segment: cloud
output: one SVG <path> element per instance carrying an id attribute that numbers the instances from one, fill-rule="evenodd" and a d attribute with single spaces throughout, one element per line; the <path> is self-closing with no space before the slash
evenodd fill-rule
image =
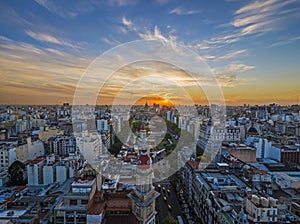
<path id="1" fill-rule="evenodd" d="M 121 22 L 123 26 L 118 28 L 119 32 L 122 33 L 126 34 L 128 30 L 129 31 L 135 31 L 135 33 L 138 29 L 139 28 L 135 25 L 134 24 L 131 20 L 128 19 L 124 16 L 123 15 Z"/>
<path id="2" fill-rule="evenodd" d="M 219 60 L 226 60 L 231 59 L 242 54 L 243 54 L 247 53 L 247 49 L 241 49 L 243 50 L 238 50 L 230 52 L 222 56 L 217 57 L 214 59 Z"/>
<path id="3" fill-rule="evenodd" d="M 161 97 L 167 97 L 171 100 L 175 100 L 181 103 L 187 103 L 189 97 L 195 98 L 199 97 L 199 91 L 190 92 L 198 87 L 197 81 L 201 82 L 202 85 L 211 86 L 213 85 L 212 76 L 200 75 L 193 74 L 193 76 L 183 70 L 171 65 L 155 61 L 149 61 L 145 62 L 138 62 L 133 65 L 126 66 L 115 72 L 113 77 L 106 81 L 101 90 L 100 98 L 105 97 L 109 97 L 119 100 L 123 100 L 122 103 L 130 102 L 131 99 L 136 98 L 137 99 L 154 94 Z"/>
<path id="4" fill-rule="evenodd" d="M 133 22 L 125 18 L 125 15 L 124 17 L 123 15 L 122 20 L 123 25 L 130 27 L 134 24 L 131 23 Z"/>
<path id="5" fill-rule="evenodd" d="M 2 24 L 9 24 L 13 23 L 15 27 L 17 25 L 26 26 L 30 26 L 33 24 L 31 23 L 22 17 L 13 9 L 9 7 L 3 7 L 3 5 L 1 5 L 0 10 L 0 20 Z"/>
<path id="6" fill-rule="evenodd" d="M 256 0 L 249 3 L 237 9 L 233 14 L 233 18 L 230 24 L 226 23 L 227 33 L 214 37 L 207 39 L 195 41 L 192 43 L 187 44 L 191 49 L 202 52 L 202 51 L 215 49 L 222 48 L 229 44 L 233 44 L 238 42 L 244 39 L 250 35 L 255 35 L 259 36 L 277 29 L 280 29 L 282 23 L 289 18 L 293 17 L 298 15 L 299 10 L 294 10 L 286 9 L 287 6 L 295 2 L 295 0 L 288 1 L 282 0 Z M 208 59 L 227 59 L 232 54 L 228 54 L 220 58 L 212 55 L 204 56 Z M 281 43 L 275 43 L 273 46 L 284 44 L 291 41 L 284 41 Z M 224 24 L 221 25 L 224 27 Z"/>
<path id="7" fill-rule="evenodd" d="M 109 45 L 114 46 L 118 45 L 119 43 L 120 45 L 120 42 L 116 40 L 111 37 L 110 38 L 104 37 L 103 36 L 102 41 Z"/>
<path id="8" fill-rule="evenodd" d="M 144 33 L 140 33 L 138 34 L 140 38 L 147 40 L 160 40 L 166 42 L 173 42 L 178 38 L 174 35 L 169 35 L 167 36 L 162 34 L 158 27 L 156 25 L 153 32 L 149 31 L 147 31 Z"/>
<path id="9" fill-rule="evenodd" d="M 123 26 L 118 26 L 117 31 L 118 29 L 118 32 L 122 34 L 126 34 L 128 32 L 126 28 Z"/>
<path id="10" fill-rule="evenodd" d="M 227 34 L 221 35 L 215 37 L 209 38 L 211 39 L 198 40 L 191 43 L 186 44 L 190 49 L 202 52 L 202 51 L 216 49 L 221 48 L 229 44 L 232 44 L 237 42 L 241 40 L 240 36 L 242 36 L 236 32 L 232 32 L 231 34 Z"/>
<path id="11" fill-rule="evenodd" d="M 260 0 L 258 1 L 253 1 L 250 3 L 242 7 L 236 11 L 236 14 L 238 14 L 250 12 L 256 11 L 259 12 L 264 12 L 270 10 L 272 6 L 273 5 L 279 1 L 273 0 L 263 0 L 265 1 Z"/>
<path id="12" fill-rule="evenodd" d="M 46 9 L 50 12 L 51 12 L 60 16 L 64 18 L 69 17 L 74 17 L 78 14 L 74 13 L 69 13 L 66 11 L 64 11 L 55 5 L 52 1 L 46 0 L 35 0 L 37 3 Z"/>
<path id="13" fill-rule="evenodd" d="M 234 87 L 246 84 L 249 84 L 250 81 L 253 81 L 253 78 L 241 78 L 239 75 L 247 71 L 251 70 L 255 68 L 255 66 L 248 65 L 240 63 L 234 63 L 227 65 L 225 68 L 221 69 L 212 69 L 213 73 L 216 75 L 217 79 L 220 83 L 222 87 Z"/>
<path id="14" fill-rule="evenodd" d="M 119 91 L 119 87 L 123 87 L 129 84 L 135 90 L 127 90 L 131 92 L 133 91 L 142 92 L 146 91 L 151 92 L 159 92 L 163 91 L 168 92 L 174 92 L 178 87 L 188 89 L 197 87 L 201 82 L 201 86 L 214 87 L 216 88 L 216 83 L 215 78 L 219 81 L 219 86 L 235 86 L 239 85 L 239 81 L 237 78 L 238 74 L 246 71 L 246 64 L 244 67 L 240 66 L 243 70 L 235 71 L 213 70 L 213 73 L 207 74 L 201 74 L 193 72 L 189 70 L 183 70 L 177 67 L 163 63 L 154 61 L 150 62 L 147 62 L 142 62 L 132 65 L 126 66 L 119 70 L 114 74 L 114 78 L 107 81 L 104 88 L 102 88 L 103 92 L 107 92 L 113 86 L 115 91 Z M 212 75 L 216 75 L 216 77 Z M 133 84 L 133 80 L 135 80 Z"/>
<path id="15" fill-rule="evenodd" d="M 297 37 L 288 38 L 288 39 L 277 42 L 274 43 L 269 46 L 270 47 L 275 47 L 289 44 L 295 41 L 300 40 L 300 36 L 295 36 Z"/>
<path id="16" fill-rule="evenodd" d="M 62 17 L 63 18 L 73 18 L 79 15 L 87 13 L 94 10 L 94 6 L 97 2 L 90 1 L 72 2 L 72 4 L 71 4 L 67 1 L 65 5 L 63 5 L 63 1 L 62 3 L 61 1 L 59 5 L 55 4 L 55 2 L 51 0 L 35 0 L 35 2 L 46 9 L 50 12 L 58 15 Z"/>
<path id="17" fill-rule="evenodd" d="M 120 7 L 125 6 L 134 5 L 138 2 L 135 0 L 109 0 L 108 3 L 110 6 L 120 6 L 118 7 L 122 6 Z"/>
<path id="18" fill-rule="evenodd" d="M 27 35 L 36 40 L 53 44 L 69 47 L 75 49 L 80 49 L 82 44 L 83 43 L 76 43 L 59 38 L 49 34 L 34 32 L 30 30 L 27 30 L 26 33 Z"/>
<path id="19" fill-rule="evenodd" d="M 47 48 L 44 50 L 48 50 L 47 51 L 52 53 L 63 57 L 67 55 L 63 52 L 56 49 L 51 48 Z"/>
<path id="20" fill-rule="evenodd" d="M 285 6 L 294 2 L 294 0 L 289 1 L 281 0 L 261 0 L 257 1 L 254 1 L 236 10 L 234 14 L 235 16 L 232 22 L 232 25 L 237 28 L 241 28 L 240 33 L 241 36 L 248 35 L 256 33 L 263 33 L 271 31 L 276 29 L 276 23 L 284 19 L 282 17 L 280 14 L 283 10 Z"/>
<path id="21" fill-rule="evenodd" d="M 190 15 L 199 13 L 199 11 L 195 10 L 188 10 L 181 8 L 176 8 L 172 10 L 168 13 L 170 14 L 185 15 Z"/>
<path id="22" fill-rule="evenodd" d="M 255 66 L 243 64 L 241 63 L 232 63 L 234 64 L 230 64 L 225 67 L 225 72 L 228 73 L 243 73 L 247 71 L 251 70 L 255 68 Z"/>
<path id="23" fill-rule="evenodd" d="M 73 55 L 54 48 L 40 48 L 24 42 L 17 42 L 6 37 L 4 38 L 0 38 L 0 65 L 2 69 L 1 78 L 0 103 L 7 103 L 7 96 L 10 96 L 11 103 L 37 103 L 42 104 L 46 102 L 49 103 L 58 103 L 57 99 L 67 99 L 71 102 L 78 80 L 91 60 L 91 59 Z"/>
<path id="24" fill-rule="evenodd" d="M 205 60 L 210 60 L 218 58 L 217 57 L 213 55 L 204 55 L 200 57 Z"/>
<path id="25" fill-rule="evenodd" d="M 238 85 L 239 83 L 237 79 L 237 76 L 233 74 L 218 74 L 217 76 L 218 82 L 222 84 L 222 87 L 234 87 Z"/>

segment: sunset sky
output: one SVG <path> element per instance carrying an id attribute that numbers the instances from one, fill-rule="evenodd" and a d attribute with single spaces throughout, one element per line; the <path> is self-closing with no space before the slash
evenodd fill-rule
<path id="1" fill-rule="evenodd" d="M 198 54 L 204 62 L 201 66 L 206 66 L 217 80 L 228 105 L 280 103 L 278 104 L 295 104 L 300 95 L 300 0 L 269 0 L 255 1 L 233 0 L 207 1 L 201 0 L 179 1 L 164 0 L 142 1 L 133 0 L 83 1 L 56 1 L 50 0 L 22 1 L 6 0 L 0 2 L 0 63 L 1 69 L 0 104 L 60 104 L 64 102 L 72 103 L 74 94 L 80 79 L 91 63 L 99 56 L 111 49 L 118 49 L 119 45 L 138 40 L 157 40 L 171 46 L 182 46 Z M 197 75 L 202 85 L 212 87 L 212 81 L 191 68 L 182 68 L 175 63 L 171 65 L 164 62 L 151 61 L 132 63 L 121 68 L 112 75 L 109 80 L 104 80 L 103 87 L 97 100 L 98 104 L 112 103 L 117 96 L 122 96 L 123 103 L 133 94 L 138 98 L 158 100 L 163 103 L 185 104 L 185 98 L 180 89 L 184 89 L 195 103 L 207 103 L 204 92 L 191 79 L 188 73 Z M 132 53 L 131 49 L 116 56 L 125 61 Z M 148 51 L 138 44 L 134 50 L 136 55 L 138 50 Z M 103 79 L 101 75 L 93 78 Z"/>

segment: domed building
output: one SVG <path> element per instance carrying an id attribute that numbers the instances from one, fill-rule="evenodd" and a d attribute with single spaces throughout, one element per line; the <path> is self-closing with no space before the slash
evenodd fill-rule
<path id="1" fill-rule="evenodd" d="M 255 136 L 259 135 L 259 133 L 257 129 L 255 128 L 253 123 L 252 122 L 251 126 L 247 131 L 247 136 Z"/>

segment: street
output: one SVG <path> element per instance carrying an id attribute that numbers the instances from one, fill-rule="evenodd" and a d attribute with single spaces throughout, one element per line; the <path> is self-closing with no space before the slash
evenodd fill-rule
<path id="1" fill-rule="evenodd" d="M 158 212 L 157 217 L 158 223 L 161 223 L 166 217 L 170 215 L 174 217 L 176 220 L 178 215 L 182 216 L 181 208 L 175 190 L 168 180 L 167 179 L 162 181 L 155 183 L 155 188 L 161 195 L 157 198 L 156 202 L 157 212 Z M 168 205 L 172 206 L 169 209 Z M 164 197 L 166 197 L 166 201 L 165 202 Z M 160 186 L 160 187 L 157 186 L 161 185 Z"/>

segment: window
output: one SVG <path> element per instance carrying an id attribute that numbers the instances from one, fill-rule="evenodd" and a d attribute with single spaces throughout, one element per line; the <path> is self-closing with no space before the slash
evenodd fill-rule
<path id="1" fill-rule="evenodd" d="M 70 205 L 77 205 L 77 200 L 71 199 L 70 201 Z"/>
<path id="2" fill-rule="evenodd" d="M 84 204 L 88 204 L 88 200 L 81 200 L 81 204 L 86 205 Z"/>

